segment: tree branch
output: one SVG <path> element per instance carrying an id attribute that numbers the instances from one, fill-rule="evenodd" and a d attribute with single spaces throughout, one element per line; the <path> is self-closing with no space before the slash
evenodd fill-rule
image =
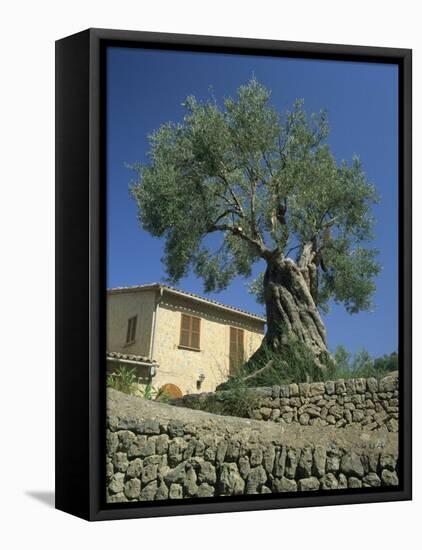
<path id="1" fill-rule="evenodd" d="M 256 223 L 255 201 L 256 189 L 256 183 L 251 173 L 250 178 L 250 209 L 251 225 L 252 233 L 255 239 L 258 235 L 258 233 Z"/>
<path id="2" fill-rule="evenodd" d="M 273 366 L 274 362 L 272 359 L 263 367 L 252 373 L 241 379 L 244 381 L 252 379 L 256 377 L 263 372 Z M 288 366 L 286 362 L 284 361 L 280 361 L 280 365 L 281 364 L 286 367 Z"/>
<path id="3" fill-rule="evenodd" d="M 236 214 L 242 217 L 244 217 L 243 216 L 242 212 L 238 209 L 237 204 L 232 202 L 229 198 L 222 193 L 220 193 L 216 191 L 214 191 L 213 194 L 218 198 L 222 199 L 228 205 L 236 210 Z"/>
<path id="4" fill-rule="evenodd" d="M 262 151 L 262 156 L 264 160 L 270 175 L 273 179 L 274 176 L 272 168 L 271 163 L 268 158 L 265 152 L 266 151 Z"/>
<path id="5" fill-rule="evenodd" d="M 226 231 L 238 237 L 251 245 L 262 258 L 269 260 L 271 256 L 271 252 L 263 245 L 262 241 L 255 239 L 244 233 L 243 229 L 239 226 L 232 225 L 226 224 L 219 224 L 217 223 L 209 225 L 207 229 L 207 233 L 219 231 L 225 232 Z"/>
<path id="6" fill-rule="evenodd" d="M 229 182 L 225 173 L 227 169 L 222 161 L 220 161 L 223 170 L 218 174 L 219 176 L 223 181 L 229 191 L 230 194 L 235 203 L 237 208 L 243 217 L 244 217 L 244 213 L 243 208 L 238 198 L 234 192 Z"/>
<path id="7" fill-rule="evenodd" d="M 232 210 L 234 209 L 229 208 L 224 211 L 209 225 L 214 226 L 216 226 L 217 225 L 219 221 L 229 214 L 237 215 L 238 214 L 237 211 Z"/>
<path id="8" fill-rule="evenodd" d="M 335 216 L 329 220 L 323 224 L 322 223 L 321 229 L 325 229 L 331 227 L 336 223 L 338 216 Z"/>
<path id="9" fill-rule="evenodd" d="M 286 253 L 285 255 L 286 257 L 289 256 L 289 255 L 292 251 L 301 247 L 302 247 L 302 244 L 301 244 L 294 246 L 289 249 Z"/>
<path id="10" fill-rule="evenodd" d="M 308 242 L 304 244 L 301 256 L 300 257 L 298 263 L 298 265 L 300 269 L 304 269 L 306 268 L 312 263 L 316 253 L 314 249 L 314 244 L 312 241 L 308 241 Z"/>

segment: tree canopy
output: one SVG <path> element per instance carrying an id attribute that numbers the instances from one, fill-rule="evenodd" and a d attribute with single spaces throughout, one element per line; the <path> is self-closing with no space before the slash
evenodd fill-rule
<path id="1" fill-rule="evenodd" d="M 177 282 L 191 270 L 204 280 L 205 291 L 222 290 L 238 274 L 249 278 L 253 263 L 263 259 L 268 263 L 273 257 L 291 258 L 299 267 L 308 263 L 312 265 L 311 292 L 316 305 L 321 309 L 327 308 L 330 299 L 343 303 L 350 313 L 371 308 L 371 296 L 375 288 L 373 278 L 379 271 L 375 250 L 365 244 L 373 238 L 372 206 L 377 200 L 376 190 L 366 177 L 358 158 L 337 163 L 327 143 L 328 123 L 326 111 L 308 116 L 302 100 L 296 101 L 291 110 L 279 114 L 270 102 L 270 92 L 254 78 L 238 89 L 236 98 L 227 98 L 221 106 L 212 98 L 202 102 L 191 96 L 184 101 L 185 115 L 182 121 L 163 124 L 150 137 L 149 162 L 133 165 L 137 176 L 130 189 L 137 203 L 139 219 L 144 229 L 165 241 L 164 265 L 171 281 Z"/>

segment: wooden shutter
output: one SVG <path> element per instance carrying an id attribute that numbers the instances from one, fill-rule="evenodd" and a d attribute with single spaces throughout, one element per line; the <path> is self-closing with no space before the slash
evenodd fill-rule
<path id="1" fill-rule="evenodd" d="M 191 317 L 191 340 L 190 347 L 194 349 L 200 349 L 200 318 L 196 317 Z"/>
<path id="2" fill-rule="evenodd" d="M 132 342 L 135 341 L 136 336 L 137 320 L 137 316 L 136 316 L 132 318 L 132 323 L 131 340 Z"/>
<path id="3" fill-rule="evenodd" d="M 181 326 L 180 341 L 180 345 L 185 347 L 189 347 L 190 341 L 190 316 L 183 314 L 181 316 Z"/>
<path id="4" fill-rule="evenodd" d="M 184 314 L 181 314 L 181 321 L 180 340 L 179 344 L 180 346 L 198 350 L 200 349 L 200 318 Z"/>
<path id="5" fill-rule="evenodd" d="M 230 327 L 230 337 L 229 360 L 229 374 L 234 375 L 236 370 L 244 361 L 244 330 L 233 327 Z"/>
<path id="6" fill-rule="evenodd" d="M 131 319 L 129 319 L 128 322 L 127 326 L 126 343 L 128 343 L 130 342 L 131 328 Z"/>
<path id="7" fill-rule="evenodd" d="M 237 337 L 238 355 L 238 359 L 239 365 L 243 364 L 245 356 L 244 355 L 244 332 L 242 329 L 238 329 L 237 332 Z"/>
<path id="8" fill-rule="evenodd" d="M 130 343 L 135 341 L 137 324 L 137 316 L 133 316 L 135 317 L 129 318 L 127 327 L 126 342 L 126 343 Z"/>

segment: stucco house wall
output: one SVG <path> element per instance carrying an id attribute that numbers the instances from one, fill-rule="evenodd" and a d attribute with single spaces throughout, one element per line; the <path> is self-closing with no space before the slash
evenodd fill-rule
<path id="1" fill-rule="evenodd" d="M 158 285 L 151 285 L 150 288 L 137 290 L 133 288 L 112 289 L 107 296 L 107 351 L 132 356 L 140 356 L 157 364 L 152 382 L 157 389 L 168 382 L 177 385 L 184 394 L 202 391 L 214 391 L 216 386 L 229 378 L 230 327 L 244 329 L 244 349 L 245 359 L 249 358 L 259 346 L 264 335 L 264 323 L 262 319 L 208 302 L 204 299 L 198 300 L 188 295 L 176 294 Z M 185 349 L 179 346 L 182 313 L 199 317 L 201 321 L 199 350 Z M 135 342 L 127 344 L 126 339 L 129 318 L 138 316 Z M 117 363 L 108 361 L 107 367 L 110 372 L 117 367 Z M 148 367 L 137 368 L 138 377 L 144 372 L 148 374 Z M 141 385 L 147 383 L 146 379 L 140 381 Z M 204 378 L 199 386 L 200 378 Z"/>
<path id="2" fill-rule="evenodd" d="M 153 382 L 159 386 L 165 383 L 173 383 L 179 386 L 183 393 L 194 393 L 198 391 L 214 391 L 217 385 L 226 380 L 229 375 L 230 326 L 244 329 L 244 352 L 247 359 L 260 346 L 264 333 L 264 326 L 262 322 L 242 317 L 216 308 L 164 293 L 164 295 L 157 313 L 154 358 L 160 366 Z M 182 313 L 201 317 L 200 347 L 199 351 L 179 347 L 181 317 Z M 201 374 L 206 376 L 199 388 L 197 383 Z"/>
<path id="3" fill-rule="evenodd" d="M 156 296 L 157 292 L 154 290 L 145 290 L 141 292 L 134 292 L 114 291 L 107 296 L 107 350 L 118 352 L 143 356 L 148 357 L 150 353 L 150 349 L 152 333 L 152 321 L 154 313 Z M 136 332 L 136 339 L 134 343 L 126 344 L 126 337 L 129 317 L 138 316 Z"/>

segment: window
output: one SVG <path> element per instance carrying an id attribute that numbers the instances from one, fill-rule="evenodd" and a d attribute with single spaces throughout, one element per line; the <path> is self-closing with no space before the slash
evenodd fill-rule
<path id="1" fill-rule="evenodd" d="M 126 340 L 126 344 L 132 343 L 135 341 L 137 324 L 137 316 L 136 316 L 129 318 L 127 328 Z"/>
<path id="2" fill-rule="evenodd" d="M 231 375 L 235 374 L 236 369 L 244 362 L 244 331 L 241 329 L 230 327 L 230 338 L 229 361 L 229 374 Z"/>
<path id="3" fill-rule="evenodd" d="M 181 314 L 181 323 L 180 340 L 179 345 L 182 347 L 196 350 L 200 350 L 200 318 L 184 314 Z"/>

